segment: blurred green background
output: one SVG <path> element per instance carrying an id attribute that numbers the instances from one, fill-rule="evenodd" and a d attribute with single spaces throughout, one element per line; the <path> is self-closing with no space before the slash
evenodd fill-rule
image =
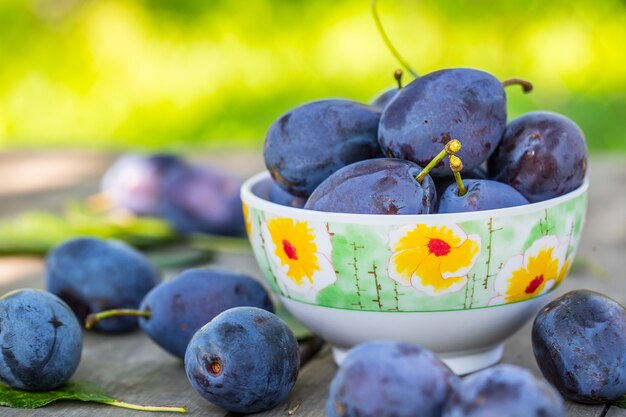
<path id="1" fill-rule="evenodd" d="M 392 72 L 400 66 L 383 44 L 371 15 L 369 0 L 319 1 L 241 0 L 1 0 L 0 5 L 0 148 L 83 147 L 112 150 L 133 149 L 162 149 L 184 151 L 230 146 L 260 147 L 269 124 L 283 112 L 306 101 L 326 97 L 345 97 L 368 102 L 378 91 L 393 85 Z M 503 79 L 519 76 L 533 81 L 536 91 L 524 96 L 518 88 L 507 89 L 510 118 L 535 108 L 561 112 L 576 121 L 585 131 L 591 150 L 626 150 L 623 128 L 626 112 L 626 72 L 624 68 L 626 37 L 626 2 L 616 0 L 588 1 L 433 1 L 379 0 L 380 16 L 392 41 L 414 68 L 422 74 L 445 67 L 464 66 L 484 69 Z"/>

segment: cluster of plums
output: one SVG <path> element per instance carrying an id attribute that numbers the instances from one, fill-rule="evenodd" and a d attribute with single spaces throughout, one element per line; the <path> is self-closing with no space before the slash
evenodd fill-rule
<path id="1" fill-rule="evenodd" d="M 519 84 L 529 90 L 529 85 L 521 80 L 500 81 L 488 73 L 476 69 L 452 68 L 437 71 L 417 78 L 405 86 L 386 91 L 369 105 L 342 99 L 326 99 L 303 104 L 280 116 L 269 128 L 264 142 L 264 160 L 274 182 L 270 200 L 276 203 L 320 211 L 372 214 L 405 214 L 440 213 L 485 210 L 538 202 L 570 192 L 581 185 L 586 175 L 587 149 L 583 133 L 573 121 L 556 113 L 537 111 L 524 114 L 507 123 L 505 85 Z M 463 168 L 463 180 L 452 171 L 450 159 L 436 157 L 454 138 L 462 143 L 461 149 L 456 154 L 456 172 Z"/>
<path id="2" fill-rule="evenodd" d="M 195 232 L 234 236 L 243 234 L 244 228 L 243 216 L 239 194 L 241 183 L 240 179 L 218 168 L 200 164 L 192 164 L 175 155 L 167 154 L 125 154 L 116 160 L 104 175 L 101 184 L 102 195 L 116 207 L 123 207 L 138 215 L 156 216 L 165 219 L 178 231 L 185 233 Z"/>
<path id="3" fill-rule="evenodd" d="M 47 259 L 46 272 L 47 291 L 28 289 L 12 291 L 0 297 L 0 381 L 19 389 L 38 391 L 53 389 L 68 381 L 80 362 L 83 338 L 80 322 L 86 320 L 86 327 L 106 332 L 121 332 L 139 326 L 159 346 L 182 359 L 191 385 L 207 400 L 230 411 L 241 413 L 257 412 L 273 408 L 284 400 L 295 384 L 300 364 L 297 340 L 285 323 L 272 313 L 273 306 L 264 288 L 252 278 L 215 267 L 187 270 L 168 281 L 160 281 L 157 272 L 141 254 L 123 243 L 80 237 L 53 248 Z M 541 371 L 550 385 L 535 378 L 527 370 L 509 365 L 500 365 L 460 379 L 428 350 L 405 342 L 375 341 L 359 345 L 351 351 L 337 372 L 330 386 L 326 408 L 328 416 L 394 416 L 461 417 L 491 415 L 560 417 L 565 415 L 562 397 L 583 403 L 601 403 L 614 400 L 626 394 L 626 309 L 606 296 L 586 290 L 569 292 L 545 306 L 535 318 L 532 331 L 533 350 Z"/>
<path id="4" fill-rule="evenodd" d="M 142 254 L 124 243 L 91 238 L 78 238 L 66 242 L 54 248 L 48 255 L 46 266 L 46 291 L 27 289 L 13 291 L 0 298 L 0 380 L 15 388 L 34 391 L 54 389 L 68 381 L 78 366 L 81 356 L 83 337 L 80 323 L 103 332 L 121 332 L 140 327 L 151 339 L 168 352 L 184 360 L 185 371 L 191 384 L 204 398 L 230 411 L 251 413 L 269 409 L 280 403 L 294 386 L 300 366 L 298 343 L 293 333 L 282 320 L 273 314 L 273 304 L 263 286 L 251 277 L 216 267 L 186 270 L 169 280 L 160 281 L 159 274 Z"/>
<path id="5" fill-rule="evenodd" d="M 626 394 L 626 309 L 608 297 L 591 291 L 579 290 L 570 292 L 548 304 L 535 318 L 532 331 L 533 351 L 542 374 L 549 383 L 534 377 L 530 371 L 513 365 L 501 364 L 475 373 L 461 379 L 455 375 L 430 351 L 406 342 L 376 341 L 361 344 L 350 351 L 331 382 L 326 404 L 326 416 L 331 417 L 375 416 L 380 417 L 475 417 L 496 416 L 519 417 L 566 417 L 563 398 L 583 403 L 596 404 L 614 400 Z"/>

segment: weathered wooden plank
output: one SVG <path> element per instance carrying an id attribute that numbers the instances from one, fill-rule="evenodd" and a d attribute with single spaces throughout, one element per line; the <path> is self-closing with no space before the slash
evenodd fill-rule
<path id="1" fill-rule="evenodd" d="M 605 417 L 626 417 L 626 409 L 615 407 L 610 407 Z"/>

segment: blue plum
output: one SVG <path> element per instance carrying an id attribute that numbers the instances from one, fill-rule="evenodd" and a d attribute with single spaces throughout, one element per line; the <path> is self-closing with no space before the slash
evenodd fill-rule
<path id="1" fill-rule="evenodd" d="M 339 368 L 331 383 L 326 404 L 326 416 L 333 417 L 440 417 L 444 404 L 460 382 L 458 377 L 430 351 L 406 342 L 382 341 L 374 341 L 361 344 L 352 349 Z"/>
<path id="2" fill-rule="evenodd" d="M 500 144 L 488 162 L 489 174 L 491 178 L 510 185 L 518 190 L 531 202 L 537 202 L 562 195 L 575 189 L 582 184 L 586 175 L 587 167 L 587 147 L 583 132 L 573 121 L 559 114 L 545 111 L 536 111 L 524 114 L 511 121 L 507 126 Z"/>
<path id="3" fill-rule="evenodd" d="M 101 191 L 117 205 L 126 208 L 139 215 L 159 215 L 163 204 L 163 193 L 162 186 L 165 178 L 173 172 L 184 168 L 185 164 L 179 157 L 168 154 L 143 155 L 137 154 L 125 154 L 118 158 L 105 173 L 101 182 Z"/>
<path id="4" fill-rule="evenodd" d="M 240 179 L 221 170 L 207 166 L 197 165 L 192 165 L 174 172 L 166 178 L 163 185 L 164 203 L 161 214 L 178 230 L 186 233 L 196 232 L 226 235 L 242 235 L 245 231 L 241 200 L 239 194 L 242 183 Z"/>
<path id="5" fill-rule="evenodd" d="M 286 191 L 273 181 L 272 181 L 269 193 L 269 200 L 274 203 L 286 206 L 298 208 L 303 208 L 306 202 L 306 199 L 301 197 L 295 196 L 291 194 Z"/>
<path id="6" fill-rule="evenodd" d="M 267 292 L 259 282 L 248 276 L 217 267 L 189 269 L 176 276 L 172 280 L 162 282 L 151 290 L 144 298 L 138 310 L 106 311 L 100 314 L 87 316 L 86 327 L 90 328 L 103 320 L 126 315 L 140 316 L 139 323 L 142 330 L 156 343 L 168 352 L 183 359 L 188 344 L 195 332 L 220 313 L 230 308 L 241 306 L 253 306 L 273 312 L 273 304 Z"/>
<path id="7" fill-rule="evenodd" d="M 495 209 L 529 204 L 528 200 L 520 193 L 512 187 L 502 183 L 490 180 L 472 179 L 464 179 L 463 183 L 466 189 L 465 195 L 460 195 L 459 187 L 455 182 L 447 187 L 439 199 L 438 213 L 445 213 L 466 212 Z"/>
<path id="8" fill-rule="evenodd" d="M 92 238 L 77 238 L 62 243 L 51 250 L 46 259 L 46 285 L 48 290 L 62 299 L 69 305 L 80 320 L 84 321 L 88 314 L 119 308 L 137 309 L 144 296 L 159 282 L 159 273 L 141 253 L 122 242 Z M 131 330 L 137 326 L 137 318 L 119 317 L 99 324 L 97 329 L 107 332 L 115 332 Z"/>
<path id="9" fill-rule="evenodd" d="M 330 175 L 342 167 L 357 161 L 382 156 L 377 137 L 380 112 L 373 107 L 348 100 L 331 99 L 311 102 L 295 108 L 283 115 L 271 125 L 266 136 L 264 146 L 264 157 L 266 165 L 272 177 L 283 189 L 296 196 L 307 198 L 319 184 Z"/>
<path id="10" fill-rule="evenodd" d="M 490 417 L 494 416 L 519 417 L 566 417 L 566 412 L 563 400 L 555 389 L 544 381 L 534 377 L 530 371 L 513 365 L 502 364 L 478 372 L 464 378 L 458 390 L 453 393 L 445 405 L 442 417 Z"/>
<path id="11" fill-rule="evenodd" d="M 74 373 L 80 361 L 83 341 L 81 327 L 77 319 L 67 304 L 53 294 L 44 291 L 32 289 L 23 289 L 10 292 L 0 298 L 0 380 L 14 388 L 36 391 L 51 390 L 67 382 Z"/>
<path id="12" fill-rule="evenodd" d="M 282 402 L 295 384 L 299 368 L 299 352 L 297 340 L 285 323 L 275 315 L 265 310 L 253 307 L 235 307 L 221 313 L 197 332 L 189 343 L 185 356 L 185 370 L 190 383 L 199 394 L 212 403 L 229 411 L 240 413 L 250 413 L 259 412 L 273 408 Z"/>
<path id="13" fill-rule="evenodd" d="M 455 138 L 461 141 L 463 146 L 457 155 L 463 160 L 468 170 L 475 168 L 488 159 L 499 143 L 506 125 L 506 97 L 502 83 L 492 75 L 479 70 L 464 68 L 443 69 L 420 77 L 405 86 L 383 111 L 378 132 L 380 145 L 384 154 L 388 157 L 410 160 L 423 167 L 432 160 L 446 143 Z M 432 172 L 432 176 L 451 176 L 446 158 L 438 164 Z"/>
<path id="14" fill-rule="evenodd" d="M 381 111 L 385 109 L 390 102 L 399 94 L 400 88 L 395 87 L 386 90 L 381 93 L 374 98 L 371 103 L 372 106 L 381 110 Z"/>
<path id="15" fill-rule="evenodd" d="M 444 192 L 451 184 L 455 183 L 455 177 L 437 177 L 432 179 L 435 183 L 437 195 L 440 197 Z M 463 179 L 488 179 L 486 168 L 481 166 L 472 170 L 463 170 Z"/>
<path id="16" fill-rule="evenodd" d="M 626 309 L 621 305 L 607 296 L 588 290 L 577 290 L 569 292 L 546 305 L 538 314 L 533 322 L 532 335 L 533 351 L 540 369 L 546 379 L 557 388 L 564 397 L 574 401 L 593 404 L 602 403 L 616 399 L 626 394 Z"/>
<path id="17" fill-rule="evenodd" d="M 385 90 L 374 98 L 371 103 L 373 107 L 380 109 L 381 111 L 397 96 L 399 92 L 402 88 L 402 81 L 403 71 L 399 69 L 394 72 L 393 76 L 397 83 L 397 87 L 392 88 Z"/>
<path id="18" fill-rule="evenodd" d="M 434 212 L 437 200 L 435 186 L 431 177 L 427 175 L 420 184 L 415 177 L 421 172 L 421 167 L 409 161 L 386 158 L 379 158 L 354 163 L 337 171 L 318 186 L 308 199 L 305 208 L 319 211 L 368 214 L 417 214 Z"/>

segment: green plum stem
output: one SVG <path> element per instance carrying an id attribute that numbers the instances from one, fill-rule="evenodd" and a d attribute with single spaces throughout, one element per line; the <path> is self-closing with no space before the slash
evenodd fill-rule
<path id="1" fill-rule="evenodd" d="M 457 185 L 459 189 L 459 196 L 464 196 L 467 192 L 467 190 L 462 181 L 462 180 L 461 176 L 459 172 L 455 172 L 454 175 L 455 180 Z"/>
<path id="2" fill-rule="evenodd" d="M 387 35 L 384 29 L 377 10 L 377 4 L 376 0 L 371 0 L 371 9 L 374 20 L 378 30 L 385 44 L 389 50 L 401 65 L 405 67 L 410 74 L 415 78 L 419 77 L 416 71 L 414 71 L 406 61 L 402 57 L 397 50 L 393 45 Z"/>
<path id="3" fill-rule="evenodd" d="M 185 407 L 167 406 L 148 406 L 128 403 L 120 401 L 114 400 L 109 401 L 97 401 L 104 404 L 129 409 L 140 411 L 147 411 L 166 412 L 187 413 L 187 409 Z"/>
<path id="4" fill-rule="evenodd" d="M 455 155 L 450 155 L 450 167 L 453 172 L 456 184 L 459 190 L 458 195 L 463 197 L 467 193 L 467 189 L 462 181 L 461 175 L 460 173 L 463 168 L 463 165 L 461 159 Z"/>
<path id="5" fill-rule="evenodd" d="M 102 320 L 107 318 L 125 316 L 139 317 L 150 318 L 152 313 L 148 310 L 122 309 L 111 309 L 113 310 L 108 310 L 97 313 L 93 313 L 88 315 L 85 321 L 85 329 L 92 329 L 96 325 Z"/>
<path id="6" fill-rule="evenodd" d="M 517 78 L 511 78 L 513 79 L 509 79 L 502 81 L 502 84 L 505 88 L 512 85 L 519 85 L 522 89 L 524 93 L 528 93 L 532 91 L 533 87 L 532 83 L 529 81 Z"/>
<path id="7" fill-rule="evenodd" d="M 457 139 L 453 139 L 447 143 L 442 151 L 431 160 L 420 172 L 416 177 L 416 180 L 420 183 L 422 183 L 423 179 L 429 174 L 431 170 L 437 166 L 445 157 L 449 155 L 453 155 L 461 149 L 461 143 Z"/>

